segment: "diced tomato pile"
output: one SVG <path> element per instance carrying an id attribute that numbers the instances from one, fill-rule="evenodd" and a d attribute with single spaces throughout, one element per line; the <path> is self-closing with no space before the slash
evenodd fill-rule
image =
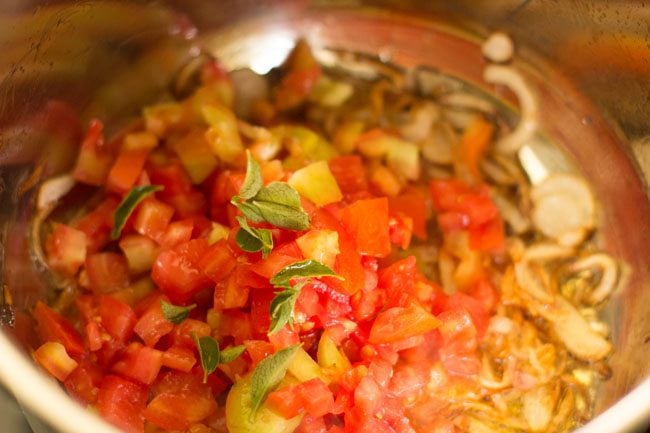
<path id="1" fill-rule="evenodd" d="M 43 345 L 34 352 L 35 359 L 65 386 L 70 395 L 128 433 L 165 431 L 222 432 L 232 414 L 224 410 L 224 400 L 233 384 L 248 376 L 265 358 L 297 343 L 308 356 L 312 373 L 301 376 L 297 358 L 287 374 L 292 380 L 271 390 L 262 405 L 285 419 L 300 417 L 297 433 L 374 433 L 448 431 L 449 424 L 434 413 L 412 419 L 411 413 L 425 397 L 434 371 L 443 372 L 448 381 L 466 385 L 477 379 L 481 365 L 476 350 L 498 299 L 486 269 L 486 258 L 504 248 L 503 223 L 484 185 L 473 186 L 457 179 L 431 181 L 429 185 L 412 186 L 389 198 L 373 184 L 365 159 L 359 155 L 334 156 L 325 167 L 340 193 L 317 196 L 328 203 L 313 204 L 310 188 L 302 189 L 301 208 L 309 217 L 309 227 L 304 230 L 283 229 L 266 222 L 248 222 L 253 228 L 270 230 L 274 246 L 268 255 L 243 250 L 238 241 L 242 212 L 230 200 L 239 193 L 246 176 L 244 147 L 225 165 L 223 149 L 217 146 L 217 157 L 204 159 L 201 152 L 214 153 L 198 127 L 227 135 L 227 128 L 196 119 L 197 97 L 146 121 L 146 130 L 126 133 L 112 147 L 103 141 L 101 122 L 93 122 L 82 145 L 74 174 L 77 182 L 105 187 L 103 198 L 74 220 L 54 224 L 44 246 L 51 269 L 77 282 L 80 292 L 64 316 L 39 301 L 33 312 Z M 296 299 L 291 322 L 275 333 L 269 333 L 271 305 L 279 289 L 269 281 L 284 267 L 309 259 L 325 264 L 337 275 L 306 279 Z M 414 255 L 402 254 L 415 242 L 432 241 L 432 234 L 450 244 L 454 261 L 467 262 L 462 275 L 455 275 L 456 293 L 445 294 L 438 283 L 424 276 Z M 244 345 L 244 354 L 208 373 L 206 382 L 196 339 L 211 335 L 222 349 Z M 319 76 L 319 69 L 303 65 L 285 78 L 280 89 L 287 106 L 297 106 Z M 118 206 L 135 186 L 158 185 L 164 187 L 138 201 L 117 237 L 112 237 Z M 200 103 L 224 106 L 224 75 L 209 72 Z M 265 183 L 289 181 L 295 169 L 284 169 L 279 159 L 259 160 Z M 189 306 L 187 316 L 174 324 L 163 310 L 163 305 Z M 192 150 L 178 154 L 179 139 Z"/>

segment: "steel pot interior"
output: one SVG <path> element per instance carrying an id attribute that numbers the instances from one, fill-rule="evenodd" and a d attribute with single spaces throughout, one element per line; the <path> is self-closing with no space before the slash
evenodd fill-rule
<path id="1" fill-rule="evenodd" d="M 460 2 L 455 11 L 438 1 L 425 6 L 415 1 L 405 13 L 365 7 L 328 7 L 296 1 L 222 3 L 194 1 L 180 4 L 105 2 L 57 4 L 33 10 L 23 5 L 0 16 L 0 42 L 5 50 L 0 63 L 0 175 L 3 283 L 12 290 L 17 326 L 0 334 L 0 345 L 8 355 L 0 358 L 0 378 L 28 408 L 62 431 L 78 431 L 80 425 L 94 426 L 92 431 L 112 431 L 107 426 L 99 427 L 95 418 L 68 401 L 41 377 L 25 355 L 30 324 L 27 312 L 37 299 L 48 298 L 48 283 L 29 257 L 28 225 L 39 180 L 70 168 L 83 126 L 92 117 L 105 118 L 109 133 L 137 114 L 140 107 L 169 91 L 169 84 L 183 64 L 200 52 L 211 52 L 232 68 L 249 67 L 262 73 L 281 62 L 298 37 L 306 37 L 324 61 L 337 61 L 336 53 L 343 51 L 370 54 L 404 68 L 431 68 L 459 78 L 497 96 L 512 106 L 512 95 L 487 85 L 481 77 L 484 62 L 479 49 L 480 38 L 499 21 L 497 12 L 486 2 L 478 7 L 486 12 L 483 23 Z M 611 359 L 612 377 L 600 386 L 595 412 L 606 412 L 587 426 L 584 431 L 623 431 L 649 423 L 650 350 L 650 203 L 638 160 L 630 157 L 629 138 L 641 138 L 650 128 L 636 114 L 625 117 L 623 107 L 635 106 L 644 95 L 622 93 L 623 102 L 612 103 L 597 92 L 588 92 L 593 82 L 562 67 L 558 53 L 536 49 L 537 39 L 521 35 L 521 27 L 512 31 L 519 45 L 515 62 L 540 96 L 543 132 L 558 146 L 529 145 L 532 156 L 548 170 L 569 169 L 578 171 L 590 181 L 600 200 L 601 218 L 600 247 L 627 263 L 628 283 L 612 300 L 605 313 L 617 349 Z M 33 391 L 47 385 L 45 393 L 57 401 L 55 412 L 34 399 Z M 68 422 L 57 415 L 72 410 L 80 421 Z M 636 70 L 647 80 L 650 67 Z M 427 14 L 412 14 L 413 8 L 427 9 Z M 634 80 L 637 76 L 627 71 L 623 77 Z M 23 377 L 16 378 L 16 362 Z"/>

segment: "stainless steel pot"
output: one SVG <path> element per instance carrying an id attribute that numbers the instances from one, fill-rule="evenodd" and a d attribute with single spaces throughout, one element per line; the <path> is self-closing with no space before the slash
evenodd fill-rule
<path id="1" fill-rule="evenodd" d="M 594 186 L 602 207 L 601 246 L 626 262 L 630 276 L 624 289 L 615 295 L 605 313 L 617 349 L 611 359 L 612 377 L 599 388 L 595 418 L 583 431 L 629 431 L 650 425 L 650 206 L 647 187 L 650 176 L 650 123 L 647 116 L 650 86 L 650 8 L 637 1 L 473 1 L 377 1 L 223 0 L 219 1 L 181 0 L 141 2 L 104 1 L 52 2 L 25 1 L 3 2 L 0 9 L 0 176 L 2 244 L 1 276 L 12 294 L 18 323 L 27 321 L 25 313 L 38 298 L 48 298 L 48 284 L 29 257 L 27 231 L 37 185 L 43 178 L 69 169 L 81 133 L 80 126 L 95 116 L 106 120 L 109 133 L 138 113 L 138 108 L 165 93 L 179 68 L 200 51 L 211 51 L 231 67 L 251 66 L 261 72 L 280 63 L 298 36 L 307 37 L 323 56 L 335 49 L 368 53 L 404 67 L 431 66 L 493 92 L 480 76 L 483 62 L 478 46 L 481 37 L 496 29 L 510 32 L 517 44 L 516 62 L 541 97 L 544 128 Z M 75 404 L 33 367 L 25 347 L 27 336 L 19 327 L 0 332 L 0 379 L 29 410 L 61 432 L 115 431 Z M 558 161 L 551 157 L 547 162 L 551 168 Z"/>

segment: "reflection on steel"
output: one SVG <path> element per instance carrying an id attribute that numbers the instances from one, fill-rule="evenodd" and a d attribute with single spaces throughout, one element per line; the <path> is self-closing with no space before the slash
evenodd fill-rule
<path id="1" fill-rule="evenodd" d="M 9 291 L 9 288 L 5 285 L 0 298 L 0 326 L 8 326 L 13 327 L 15 322 L 15 316 L 12 301 L 11 295 Z"/>

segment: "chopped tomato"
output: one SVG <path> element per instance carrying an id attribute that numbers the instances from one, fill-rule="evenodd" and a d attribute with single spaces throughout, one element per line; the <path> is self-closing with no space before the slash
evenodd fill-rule
<path id="1" fill-rule="evenodd" d="M 194 340 L 195 335 L 198 338 L 210 335 L 212 330 L 207 323 L 193 319 L 187 319 L 174 327 L 172 334 L 172 341 L 174 346 L 187 348 L 192 350 L 196 348 L 196 344 Z"/>
<path id="2" fill-rule="evenodd" d="M 73 172 L 74 179 L 80 182 L 92 185 L 99 186 L 103 185 L 110 169 L 113 160 L 113 156 L 104 145 L 103 128 L 103 124 L 99 120 L 93 119 L 90 124 L 81 146 Z"/>
<path id="3" fill-rule="evenodd" d="M 34 309 L 33 313 L 37 323 L 39 334 L 43 342 L 56 342 L 61 343 L 72 357 L 82 355 L 85 351 L 82 338 L 78 331 L 74 328 L 68 320 L 40 301 L 38 301 Z"/>
<path id="4" fill-rule="evenodd" d="M 416 260 L 414 256 L 410 256 L 400 260 L 381 270 L 378 277 L 378 286 L 386 290 L 387 300 L 387 304 L 391 306 L 405 306 L 409 304 L 414 295 L 418 273 Z"/>
<path id="5" fill-rule="evenodd" d="M 162 241 L 175 210 L 170 206 L 160 201 L 153 198 L 148 198 L 138 205 L 134 215 L 134 228 L 137 232 L 150 238 L 158 242 Z"/>
<path id="6" fill-rule="evenodd" d="M 89 255 L 86 259 L 85 264 L 85 268 L 91 290 L 97 294 L 105 294 L 113 292 L 126 287 L 129 285 L 129 275 L 127 262 L 124 256 L 117 253 L 103 252 Z"/>
<path id="7" fill-rule="evenodd" d="M 413 233 L 419 238 L 423 240 L 427 238 L 426 221 L 427 217 L 426 198 L 424 194 L 418 191 L 406 193 L 393 197 L 389 197 L 389 209 L 391 214 L 396 215 L 402 214 L 411 218 L 413 223 Z"/>
<path id="8" fill-rule="evenodd" d="M 138 320 L 134 328 L 135 333 L 144 341 L 146 345 L 152 347 L 156 345 L 160 338 L 170 333 L 174 329 L 174 325 L 165 318 L 162 311 L 161 302 L 154 302 Z"/>
<path id="9" fill-rule="evenodd" d="M 130 306 L 110 296 L 101 296 L 99 299 L 99 306 L 98 311 L 102 325 L 110 335 L 120 342 L 126 342 L 132 336 L 135 324 L 137 319 L 134 311 Z"/>
<path id="10" fill-rule="evenodd" d="M 174 159 L 165 161 L 157 164 L 155 163 L 148 165 L 146 170 L 149 175 L 152 184 L 161 185 L 164 189 L 157 194 L 164 200 L 166 200 L 181 195 L 187 195 L 192 189 L 192 183 L 189 176 L 179 161 Z"/>
<path id="11" fill-rule="evenodd" d="M 250 289 L 237 283 L 236 274 L 231 274 L 226 279 L 217 283 L 214 290 L 214 300 L 213 307 L 218 310 L 237 308 L 242 308 L 248 304 L 249 293 Z"/>
<path id="12" fill-rule="evenodd" d="M 324 382 L 319 377 L 302 383 L 285 387 L 271 393 L 267 398 L 267 404 L 273 409 L 286 418 L 292 418 L 305 411 L 314 418 L 319 418 L 331 412 L 334 407 L 334 401 L 333 394 Z"/>
<path id="13" fill-rule="evenodd" d="M 101 416 L 108 421 L 128 433 L 144 433 L 144 411 L 146 407 L 147 397 L 147 388 L 144 386 L 118 376 L 110 375 L 105 377 L 102 381 L 98 396 L 97 407 Z"/>
<path id="14" fill-rule="evenodd" d="M 69 276 L 75 275 L 86 259 L 87 238 L 84 232 L 66 225 L 54 222 L 52 231 L 48 236 L 45 245 L 45 249 L 47 256 L 48 265 L 56 272 Z"/>
<path id="15" fill-rule="evenodd" d="M 262 340 L 245 340 L 244 343 L 247 352 L 251 359 L 253 366 L 257 365 L 261 361 L 274 352 L 274 346 L 270 343 L 266 341 Z"/>
<path id="16" fill-rule="evenodd" d="M 320 66 L 316 65 L 307 68 L 293 71 L 285 77 L 279 87 L 276 102 L 277 107 L 281 110 L 285 110 L 293 108 L 304 102 L 313 87 L 321 75 L 321 71 Z"/>
<path id="17" fill-rule="evenodd" d="M 183 303 L 189 301 L 195 294 L 204 289 L 210 287 L 213 283 L 200 269 L 199 262 L 209 248 L 206 239 L 195 239 L 162 251 L 154 263 L 151 277 L 160 289 L 164 293 L 175 303 Z"/>
<path id="18" fill-rule="evenodd" d="M 503 251 L 505 244 L 504 224 L 500 217 L 495 217 L 495 218 L 478 227 L 469 231 L 470 247 L 476 250 L 492 252 L 499 252 Z"/>
<path id="19" fill-rule="evenodd" d="M 274 249 L 266 259 L 261 259 L 253 265 L 253 271 L 259 275 L 269 279 L 283 268 L 296 262 L 300 261 L 303 257 L 297 257 L 293 255 L 284 255 L 280 250 Z"/>
<path id="20" fill-rule="evenodd" d="M 269 329 L 271 321 L 270 314 L 270 306 L 272 301 L 275 296 L 274 292 L 270 290 L 254 290 L 251 295 L 251 318 L 253 333 L 266 335 Z"/>
<path id="21" fill-rule="evenodd" d="M 460 145 L 460 149 L 462 161 L 475 181 L 481 181 L 481 176 L 479 166 L 480 159 L 487 150 L 490 143 L 494 128 L 493 124 L 479 117 L 475 117 L 474 119 L 465 130 L 461 139 Z"/>
<path id="22" fill-rule="evenodd" d="M 107 185 L 108 189 L 121 194 L 125 193 L 133 187 L 140 176 L 145 164 L 149 151 L 148 149 L 135 149 L 133 150 L 123 150 L 118 156 L 108 174 Z"/>
<path id="23" fill-rule="evenodd" d="M 139 274 L 144 272 L 150 270 L 159 252 L 159 247 L 156 242 L 145 236 L 137 234 L 123 236 L 119 242 L 119 246 L 127 261 L 129 271 L 133 274 Z"/>
<path id="24" fill-rule="evenodd" d="M 74 228 L 85 233 L 87 242 L 87 246 L 88 252 L 93 252 L 97 251 L 101 248 L 108 242 L 113 223 L 113 216 L 120 202 L 115 197 L 108 197 L 95 208 L 91 211 L 83 216 L 74 224 Z"/>
<path id="25" fill-rule="evenodd" d="M 289 385 L 270 393 L 266 400 L 266 404 L 273 410 L 288 420 L 304 412 L 306 403 L 302 396 L 298 391 L 299 385 Z"/>
<path id="26" fill-rule="evenodd" d="M 43 368 L 60 381 L 64 381 L 77 367 L 78 363 L 68 355 L 65 348 L 61 343 L 55 342 L 46 342 L 37 349 L 33 354 L 34 358 Z"/>
<path id="27" fill-rule="evenodd" d="M 410 245 L 413 231 L 413 219 L 403 214 L 399 214 L 396 216 L 389 217 L 389 237 L 391 243 L 397 245 L 403 249 L 407 249 Z"/>
<path id="28" fill-rule="evenodd" d="M 370 343 L 390 343 L 405 339 L 417 335 L 423 335 L 439 326 L 440 321 L 421 307 L 413 304 L 408 307 L 396 307 L 390 308 L 380 313 L 376 318 L 371 329 L 369 339 Z"/>
<path id="29" fill-rule="evenodd" d="M 82 360 L 76 369 L 71 372 L 64 381 L 64 385 L 67 391 L 77 400 L 83 404 L 88 405 L 96 403 L 99 393 L 99 389 L 103 376 L 102 370 L 97 366 L 87 361 Z"/>
<path id="30" fill-rule="evenodd" d="M 162 365 L 170 368 L 184 372 L 190 372 L 196 363 L 196 358 L 193 351 L 183 347 L 172 346 L 162 354 Z"/>
<path id="31" fill-rule="evenodd" d="M 356 245 L 356 249 L 359 253 L 379 257 L 385 257 L 390 251 L 390 242 L 388 226 L 388 201 L 386 198 L 369 199 L 359 200 L 342 210 L 341 220 L 343 224 L 352 236 Z"/>
<path id="32" fill-rule="evenodd" d="M 215 282 L 221 281 L 232 273 L 237 263 L 235 258 L 228 245 L 227 240 L 223 239 L 211 245 L 198 261 L 198 265 L 204 274 Z"/>
<path id="33" fill-rule="evenodd" d="M 186 430 L 190 425 L 203 420 L 215 412 L 217 408 L 217 404 L 210 394 L 203 394 L 203 395 L 180 391 L 176 393 L 162 393 L 153 398 L 144 412 L 144 416 L 149 422 L 165 429 L 174 430 Z"/>
<path id="34" fill-rule="evenodd" d="M 194 221 L 191 219 L 186 219 L 172 222 L 168 225 L 164 234 L 159 241 L 163 247 L 172 247 L 184 242 L 190 241 L 194 230 Z"/>
<path id="35" fill-rule="evenodd" d="M 269 340 L 276 350 L 280 350 L 293 345 L 300 343 L 300 339 L 298 333 L 286 326 L 281 329 L 275 333 L 267 335 Z"/>
<path id="36" fill-rule="evenodd" d="M 343 194 L 346 195 L 368 190 L 368 185 L 365 167 L 360 156 L 356 155 L 348 155 L 331 158 L 328 162 L 330 170 Z"/>
<path id="37" fill-rule="evenodd" d="M 131 343 L 115 364 L 113 365 L 112 370 L 115 372 L 144 384 L 149 385 L 155 380 L 162 366 L 162 353 L 155 349 L 136 343 Z"/>

